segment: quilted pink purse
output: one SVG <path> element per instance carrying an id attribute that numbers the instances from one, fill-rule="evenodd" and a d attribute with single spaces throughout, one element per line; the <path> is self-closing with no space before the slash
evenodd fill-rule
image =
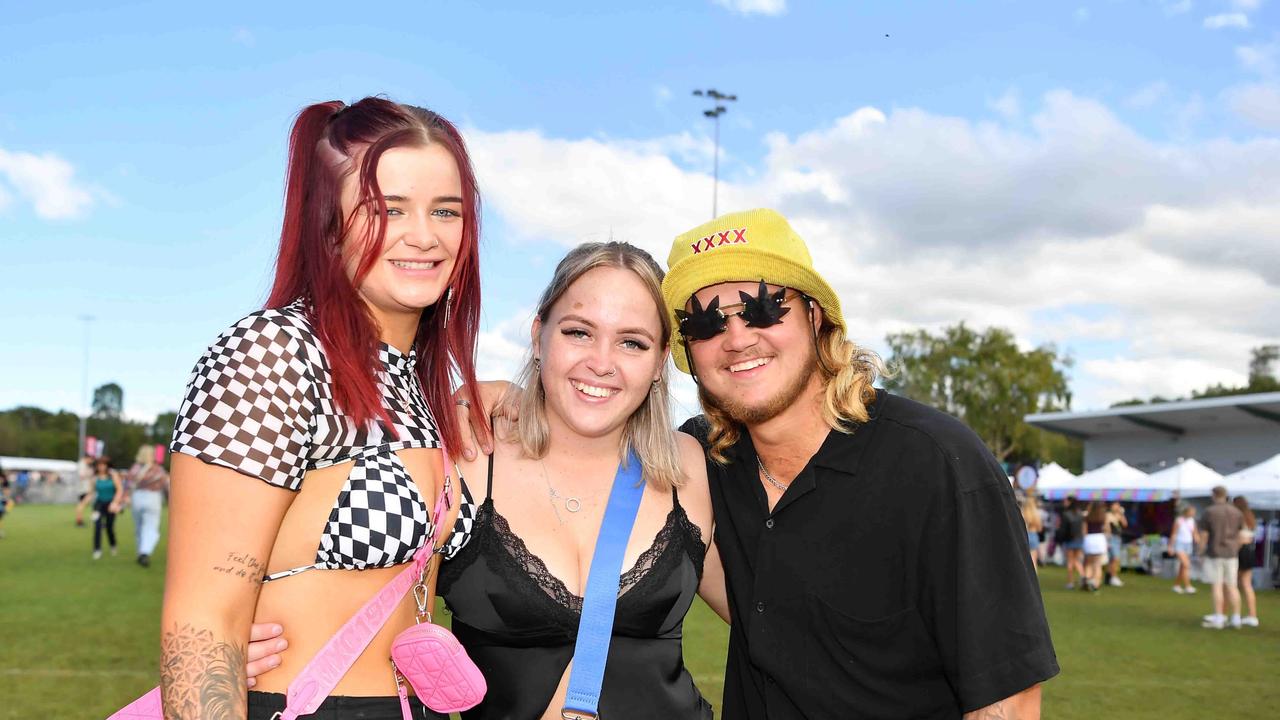
<path id="1" fill-rule="evenodd" d="M 428 561 L 423 567 L 413 591 L 418 610 L 415 625 L 402 631 L 394 638 L 390 652 L 403 714 L 406 720 L 410 718 L 407 697 L 402 681 L 406 681 L 413 687 L 415 695 L 429 708 L 437 712 L 452 713 L 472 708 L 482 700 L 487 690 L 487 685 L 482 673 L 450 631 L 434 623 L 427 607 L 427 579 L 432 566 Z M 437 504 L 435 516 L 442 517 L 450 499 L 449 479 L 446 474 L 445 491 L 440 498 L 446 505 Z M 438 544 L 440 530 L 438 524 L 429 547 L 435 548 Z"/>

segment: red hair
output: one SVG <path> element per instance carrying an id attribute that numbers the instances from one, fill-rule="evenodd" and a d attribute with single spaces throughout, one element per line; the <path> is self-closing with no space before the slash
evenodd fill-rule
<path id="1" fill-rule="evenodd" d="M 458 447 L 462 435 L 452 399 L 452 381 L 455 376 L 473 402 L 479 397 L 475 377 L 475 347 L 479 324 L 479 191 L 463 138 L 449 121 L 429 110 L 370 96 L 348 107 L 337 101 L 314 104 L 300 111 L 290 135 L 284 215 L 273 286 L 265 307 L 280 308 L 299 298 L 307 299 L 308 313 L 328 356 L 337 404 L 359 425 L 376 419 L 391 427 L 377 384 L 379 337 L 376 321 L 356 290 L 379 257 L 385 235 L 385 203 L 375 175 L 380 158 L 387 149 L 438 144 L 448 150 L 456 162 L 462 185 L 462 239 L 446 293 L 421 315 L 414 346 L 418 354 L 417 374 L 446 446 Z M 358 192 L 355 208 L 376 204 L 378 221 L 369 224 L 354 279 L 347 276 L 340 247 L 355 217 L 343 218 L 340 196 L 343 177 L 357 172 Z M 484 414 L 472 409 L 473 419 L 485 423 Z"/>

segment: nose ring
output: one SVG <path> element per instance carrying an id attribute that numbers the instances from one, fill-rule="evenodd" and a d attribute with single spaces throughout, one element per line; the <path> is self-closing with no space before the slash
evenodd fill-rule
<path id="1" fill-rule="evenodd" d="M 612 377 L 616 375 L 617 371 L 616 367 L 613 367 L 609 372 L 604 375 L 607 377 Z"/>

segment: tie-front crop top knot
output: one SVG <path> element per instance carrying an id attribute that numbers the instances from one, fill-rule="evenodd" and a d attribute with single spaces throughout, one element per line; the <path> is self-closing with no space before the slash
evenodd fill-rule
<path id="1" fill-rule="evenodd" d="M 221 334 L 196 364 L 178 415 L 171 449 L 283 488 L 298 491 L 308 470 L 354 461 L 322 532 L 313 564 L 268 575 L 268 581 L 316 568 L 353 569 L 389 567 L 408 562 L 432 534 L 426 503 L 395 450 L 441 447 L 437 426 L 428 408 L 415 370 L 416 352 L 405 355 L 386 343 L 379 346 L 378 386 L 395 432 L 389 432 L 379 421 L 358 425 L 336 407 L 329 361 L 300 300 L 284 307 L 253 312 Z M 462 541 L 466 533 L 455 533 L 449 541 Z"/>

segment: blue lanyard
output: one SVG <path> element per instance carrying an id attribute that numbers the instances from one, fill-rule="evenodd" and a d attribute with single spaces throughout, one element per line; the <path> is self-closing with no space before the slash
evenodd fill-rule
<path id="1" fill-rule="evenodd" d="M 571 720 L 587 720 L 598 717 L 598 706 L 614 621 L 623 558 L 644 489 L 642 467 L 633 450 L 617 470 L 597 539 L 588 577 L 565 704 L 561 717 Z"/>

